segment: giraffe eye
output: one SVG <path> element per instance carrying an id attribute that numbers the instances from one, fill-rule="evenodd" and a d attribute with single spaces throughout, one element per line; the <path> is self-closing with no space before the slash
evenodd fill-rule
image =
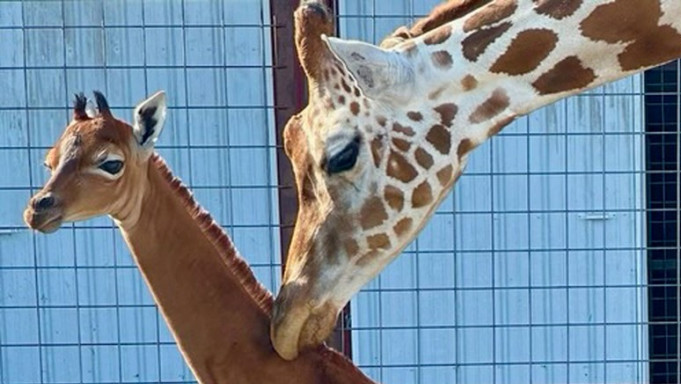
<path id="1" fill-rule="evenodd" d="M 119 160 L 108 160 L 110 161 L 106 161 L 99 165 L 99 168 L 110 174 L 114 175 L 118 173 L 122 169 L 123 165 L 123 162 Z"/>
<path id="2" fill-rule="evenodd" d="M 326 172 L 329 174 L 335 174 L 352 169 L 355 165 L 359 154 L 360 142 L 360 137 L 356 136 L 346 147 L 327 161 L 325 165 Z"/>

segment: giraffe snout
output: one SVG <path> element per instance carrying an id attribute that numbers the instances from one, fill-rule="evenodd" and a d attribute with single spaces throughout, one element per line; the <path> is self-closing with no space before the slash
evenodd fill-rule
<path id="1" fill-rule="evenodd" d="M 280 292 L 275 300 L 270 331 L 270 335 L 274 348 L 281 357 L 286 360 L 292 360 L 296 358 L 300 351 L 320 345 L 332 333 L 339 309 L 329 302 L 322 302 L 315 300 L 306 284 L 298 283 L 294 281 L 283 285 Z"/>

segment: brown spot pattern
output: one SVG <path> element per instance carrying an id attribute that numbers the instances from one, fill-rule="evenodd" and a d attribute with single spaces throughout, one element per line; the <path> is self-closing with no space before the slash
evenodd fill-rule
<path id="1" fill-rule="evenodd" d="M 537 13 L 551 17 L 560 20 L 575 13 L 582 4 L 583 0 L 533 0 L 536 5 L 535 10 Z"/>
<path id="2" fill-rule="evenodd" d="M 582 64 L 581 60 L 575 56 L 571 56 L 564 59 L 558 63 L 552 68 L 540 76 L 533 84 L 534 88 L 542 95 L 564 92 L 577 89 L 584 88 L 594 81 L 596 77 L 593 70 L 589 68 L 585 68 Z"/>
<path id="3" fill-rule="evenodd" d="M 681 35 L 673 28 L 669 26 L 661 26 L 654 34 L 648 35 L 637 40 L 626 48 L 619 56 L 620 65 L 624 71 L 637 70 L 646 67 L 657 65 L 681 56 Z"/>
<path id="4" fill-rule="evenodd" d="M 357 116 L 359 114 L 360 108 L 359 104 L 357 102 L 353 101 L 350 105 L 350 109 L 353 114 L 353 115 Z"/>
<path id="5" fill-rule="evenodd" d="M 402 210 L 404 205 L 404 196 L 402 190 L 398 188 L 391 186 L 386 186 L 384 192 L 384 197 L 390 207 L 394 210 L 398 211 L 398 212 Z"/>
<path id="6" fill-rule="evenodd" d="M 439 152 L 445 155 L 449 153 L 451 146 L 451 135 L 449 131 L 442 125 L 436 123 L 429 131 L 425 139 L 432 144 Z"/>
<path id="7" fill-rule="evenodd" d="M 530 29 L 521 32 L 514 38 L 505 53 L 497 59 L 490 69 L 491 72 L 498 73 L 505 73 L 511 75 L 520 75 L 528 73 L 537 68 L 541 63 L 554 49 L 558 40 L 557 34 L 553 31 L 546 29 Z"/>
<path id="8" fill-rule="evenodd" d="M 374 196 L 367 200 L 362 207 L 360 213 L 360 222 L 362 229 L 366 230 L 380 225 L 385 221 L 388 217 L 385 207 L 382 201 L 379 197 Z"/>
<path id="9" fill-rule="evenodd" d="M 407 113 L 408 118 L 412 120 L 417 122 L 422 120 L 423 117 L 421 113 L 420 112 L 412 111 Z"/>
<path id="10" fill-rule="evenodd" d="M 471 75 L 467 75 L 461 80 L 461 84 L 463 88 L 465 91 L 469 91 L 474 89 L 477 87 L 478 83 L 477 79 L 473 76 Z"/>
<path id="11" fill-rule="evenodd" d="M 338 97 L 338 100 L 339 104 L 344 105 L 345 103 L 345 97 L 342 95 Z"/>
<path id="12" fill-rule="evenodd" d="M 458 107 L 452 103 L 448 103 L 437 106 L 434 110 L 440 115 L 442 125 L 446 126 L 451 127 L 453 121 L 458 111 Z"/>
<path id="13" fill-rule="evenodd" d="M 469 60 L 474 62 L 478 60 L 478 59 L 492 43 L 510 28 L 512 24 L 508 21 L 497 26 L 477 30 L 466 37 L 462 42 L 462 52 L 464 57 Z"/>
<path id="14" fill-rule="evenodd" d="M 441 50 L 436 52 L 432 53 L 432 59 L 434 64 L 438 67 L 445 69 L 451 68 L 453 61 L 451 54 L 449 52 Z"/>
<path id="15" fill-rule="evenodd" d="M 343 246 L 346 253 L 349 256 L 355 255 L 359 250 L 359 246 L 357 242 L 353 239 L 349 239 L 344 242 Z"/>
<path id="16" fill-rule="evenodd" d="M 374 249 L 390 249 L 390 238 L 385 234 L 381 233 L 367 237 L 367 241 L 369 248 Z"/>
<path id="17" fill-rule="evenodd" d="M 582 21 L 580 25 L 584 36 L 594 40 L 604 41 L 610 43 L 630 42 L 639 38 L 644 34 L 654 31 L 657 27 L 660 18 L 662 14 L 659 1 L 655 0 L 619 0 L 611 3 L 598 6 L 587 18 Z"/>
<path id="18" fill-rule="evenodd" d="M 341 79 L 341 84 L 343 88 L 347 93 L 351 93 L 351 89 L 347 83 L 346 83 L 345 79 Z"/>
<path id="19" fill-rule="evenodd" d="M 416 160 L 419 165 L 420 166 L 426 170 L 430 169 L 430 168 L 433 164 L 433 159 L 431 155 L 425 150 L 423 148 L 419 147 L 415 152 L 415 156 Z"/>
<path id="20" fill-rule="evenodd" d="M 464 32 L 468 32 L 489 25 L 496 23 L 512 15 L 517 8 L 516 0 L 497 0 L 466 19 L 464 23 Z"/>
<path id="21" fill-rule="evenodd" d="M 626 42 L 630 43 L 618 57 L 622 69 L 626 71 L 635 70 L 665 62 L 681 56 L 681 35 L 673 28 L 667 25 L 658 26 L 662 11 L 658 0 L 619 0 L 612 3 L 602 5 L 596 8 L 581 24 L 582 33 L 586 37 L 611 43 Z"/>
<path id="22" fill-rule="evenodd" d="M 412 219 L 410 218 L 403 218 L 395 224 L 393 228 L 393 230 L 398 237 L 401 237 L 407 233 L 410 229 L 412 225 Z"/>
<path id="23" fill-rule="evenodd" d="M 457 155 L 460 161 L 464 155 L 465 155 L 471 151 L 475 148 L 475 146 L 471 140 L 467 138 L 461 140 L 457 149 Z"/>
<path id="24" fill-rule="evenodd" d="M 381 160 L 381 154 L 383 145 L 381 136 L 376 136 L 371 142 L 371 151 L 373 160 L 376 167 L 380 166 Z"/>
<path id="25" fill-rule="evenodd" d="M 510 104 L 510 100 L 505 90 L 498 88 L 493 93 L 487 100 L 477 107 L 475 111 L 470 115 L 469 120 L 472 123 L 480 123 L 489 120 L 503 112 Z"/>
<path id="26" fill-rule="evenodd" d="M 393 125 L 393 130 L 396 132 L 401 133 L 407 136 L 414 136 L 415 132 L 414 131 L 411 127 L 406 127 L 396 122 Z"/>
<path id="27" fill-rule="evenodd" d="M 424 182 L 418 185 L 414 190 L 412 196 L 412 208 L 420 208 L 426 206 L 432 202 L 433 198 L 432 192 L 430 184 L 426 180 Z"/>
<path id="28" fill-rule="evenodd" d="M 428 32 L 425 36 L 423 41 L 427 45 L 433 45 L 440 44 L 447 40 L 451 35 L 452 27 L 448 25 L 444 25 L 432 31 Z"/>
<path id="29" fill-rule="evenodd" d="M 451 180 L 452 179 L 453 167 L 452 165 L 449 165 L 444 168 L 439 171 L 438 171 L 436 175 L 440 183 L 443 187 L 447 185 Z"/>
<path id="30" fill-rule="evenodd" d="M 407 141 L 403 139 L 397 138 L 393 138 L 392 141 L 393 145 L 400 150 L 404 152 L 407 152 L 410 148 L 411 144 Z"/>
<path id="31" fill-rule="evenodd" d="M 405 183 L 407 183 L 414 179 L 417 175 L 416 169 L 408 162 L 404 156 L 397 152 L 391 150 L 388 160 L 387 172 L 388 176 L 393 177 Z"/>

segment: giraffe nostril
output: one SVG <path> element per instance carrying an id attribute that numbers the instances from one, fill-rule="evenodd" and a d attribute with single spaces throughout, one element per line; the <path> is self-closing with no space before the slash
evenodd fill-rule
<path id="1" fill-rule="evenodd" d="M 47 194 L 35 200 L 34 204 L 34 208 L 38 210 L 43 210 L 48 209 L 54 206 L 55 201 L 54 197 L 50 194 Z"/>

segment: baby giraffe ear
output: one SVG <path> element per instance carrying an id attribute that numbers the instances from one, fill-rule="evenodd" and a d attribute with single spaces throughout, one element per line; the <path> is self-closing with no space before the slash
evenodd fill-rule
<path id="1" fill-rule="evenodd" d="M 353 75 L 364 94 L 370 98 L 401 102 L 407 101 L 412 95 L 415 82 L 414 77 L 414 71 L 412 65 L 404 55 L 396 51 L 386 50 L 364 42 L 344 40 L 332 37 L 322 36 L 331 51 L 348 69 Z"/>
<path id="2" fill-rule="evenodd" d="M 146 149 L 152 148 L 163 127 L 167 111 L 165 94 L 162 90 L 153 95 L 137 105 L 134 111 L 133 122 L 133 133 L 139 145 Z"/>

